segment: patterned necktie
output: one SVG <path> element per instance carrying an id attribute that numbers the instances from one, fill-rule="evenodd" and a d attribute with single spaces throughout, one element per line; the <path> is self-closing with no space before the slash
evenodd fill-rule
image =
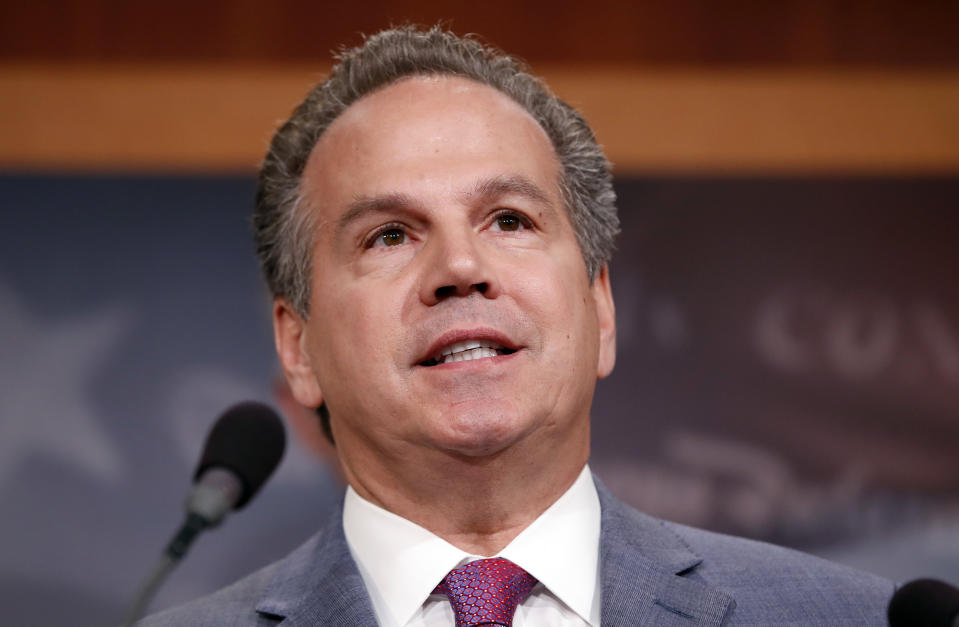
<path id="1" fill-rule="evenodd" d="M 537 580 L 520 567 L 503 558 L 492 558 L 473 561 L 451 571 L 437 587 L 433 593 L 445 593 L 449 598 L 456 617 L 456 627 L 472 627 L 478 625 L 498 625 L 510 627 L 517 606 L 528 597 Z"/>

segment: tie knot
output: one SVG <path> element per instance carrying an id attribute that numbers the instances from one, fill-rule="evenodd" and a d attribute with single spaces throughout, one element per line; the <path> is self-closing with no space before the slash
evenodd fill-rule
<path id="1" fill-rule="evenodd" d="M 473 561 L 451 571 L 434 591 L 445 593 L 449 598 L 456 617 L 456 627 L 472 627 L 478 625 L 495 625 L 510 626 L 517 606 L 529 595 L 537 580 L 519 566 L 503 558 L 493 558 Z"/>

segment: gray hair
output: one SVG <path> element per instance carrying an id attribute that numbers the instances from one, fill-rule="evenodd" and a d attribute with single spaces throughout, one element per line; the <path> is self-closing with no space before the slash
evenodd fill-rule
<path id="1" fill-rule="evenodd" d="M 257 252 L 273 297 L 285 299 L 303 318 L 309 318 L 314 224 L 301 190 L 301 178 L 306 162 L 320 136 L 342 112 L 359 99 L 404 78 L 425 75 L 449 75 L 465 78 L 493 87 L 516 101 L 539 123 L 551 141 L 561 167 L 560 190 L 575 230 L 590 279 L 610 260 L 619 226 L 609 163 L 582 115 L 558 98 L 519 61 L 468 37 L 461 38 L 437 26 L 425 31 L 407 26 L 386 30 L 367 38 L 363 45 L 340 53 L 329 77 L 313 89 L 274 136 L 259 173 L 253 224 Z"/>

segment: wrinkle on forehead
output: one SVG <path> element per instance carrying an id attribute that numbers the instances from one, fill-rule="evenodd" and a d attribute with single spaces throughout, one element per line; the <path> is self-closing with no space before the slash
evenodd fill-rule
<path id="1" fill-rule="evenodd" d="M 463 201 L 477 202 L 500 195 L 517 194 L 550 208 L 562 204 L 560 163 L 546 132 L 526 110 L 507 95 L 490 86 L 468 79 L 446 75 L 418 75 L 405 78 L 366 95 L 346 109 L 320 137 L 307 162 L 301 182 L 301 193 L 310 200 L 306 205 L 313 211 L 328 218 L 317 224 L 317 230 L 331 226 L 337 234 L 348 224 L 370 211 L 408 206 L 419 200 L 416 192 L 410 194 L 407 183 L 415 179 L 396 179 L 388 166 L 391 162 L 399 167 L 423 154 L 435 154 L 440 167 L 434 171 L 424 170 L 415 177 L 421 182 L 433 179 L 432 190 Z M 476 172 L 478 181 L 444 169 L 443 154 L 456 145 L 467 160 L 462 163 L 468 168 L 471 143 L 476 142 L 478 151 L 489 151 L 491 137 L 500 137 L 505 169 L 500 172 Z M 531 172 L 513 171 L 505 162 L 513 162 L 520 144 L 523 152 L 535 161 L 534 153 L 550 160 L 552 168 L 550 187 L 543 189 L 544 180 Z M 333 178 L 347 164 L 358 176 Z M 328 198 L 328 191 L 338 190 L 336 199 Z M 423 113 L 433 109 L 443 112 L 435 116 Z M 528 138 L 529 143 L 510 141 L 521 137 Z M 332 201 L 337 207 L 323 207 L 322 203 Z M 450 137 L 462 140 L 450 145 Z M 504 125 L 509 125 L 508 134 L 503 134 Z"/>

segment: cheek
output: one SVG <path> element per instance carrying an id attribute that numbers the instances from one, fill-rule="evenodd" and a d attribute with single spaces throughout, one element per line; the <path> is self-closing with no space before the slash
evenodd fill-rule
<path id="1" fill-rule="evenodd" d="M 588 333 L 594 331 L 595 324 L 591 322 L 595 317 L 591 305 L 591 297 L 585 270 L 579 258 L 577 257 L 560 264 L 554 258 L 546 266 L 539 266 L 539 271 L 530 266 L 516 275 L 522 277 L 513 290 L 523 309 L 536 319 L 540 327 L 551 335 L 552 339 L 567 347 L 572 347 Z"/>
<path id="2" fill-rule="evenodd" d="M 332 289 L 328 286 L 319 286 L 314 282 L 314 292 L 315 305 L 312 309 L 310 329 L 311 330 L 310 345 L 316 367 L 324 371 L 347 368 L 361 355 L 368 355 L 369 347 L 362 344 L 370 339 L 370 332 L 382 326 L 373 317 L 377 310 L 368 303 L 357 298 L 357 294 L 345 289 Z"/>
<path id="3" fill-rule="evenodd" d="M 344 293 L 331 308 L 329 331 L 331 338 L 342 350 L 362 355 L 382 349 L 384 340 L 391 332 L 398 318 L 397 309 L 389 298 L 391 291 L 387 286 L 382 289 L 369 292 Z"/>

